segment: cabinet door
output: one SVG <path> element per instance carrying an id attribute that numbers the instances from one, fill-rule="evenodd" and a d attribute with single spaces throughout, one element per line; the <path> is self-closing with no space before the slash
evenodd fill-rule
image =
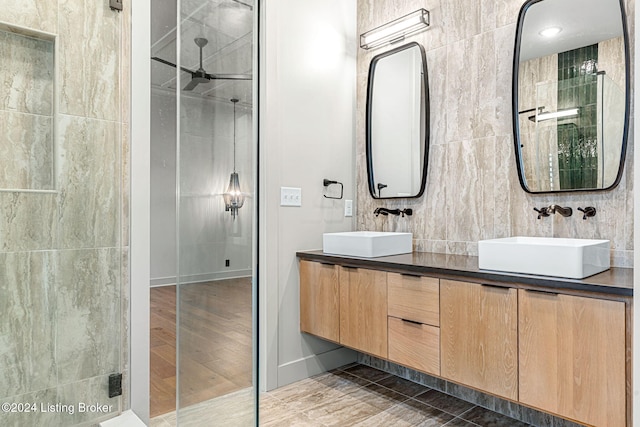
<path id="1" fill-rule="evenodd" d="M 440 281 L 441 372 L 442 377 L 500 396 L 514 400 L 518 399 L 517 380 L 517 290 L 512 288 L 500 288 L 447 280 Z"/>
<path id="2" fill-rule="evenodd" d="M 339 287 L 338 266 L 330 265 L 302 260 L 300 264 L 300 330 L 332 341 L 339 342 L 340 338 Z"/>
<path id="3" fill-rule="evenodd" d="M 373 270 L 340 267 L 340 344 L 383 358 L 387 358 L 387 273 Z"/>
<path id="4" fill-rule="evenodd" d="M 524 403 L 558 415 L 596 426 L 624 426 L 626 402 L 625 395 L 625 310 L 624 303 L 620 302 L 519 290 L 519 297 L 519 375 L 520 401 Z"/>

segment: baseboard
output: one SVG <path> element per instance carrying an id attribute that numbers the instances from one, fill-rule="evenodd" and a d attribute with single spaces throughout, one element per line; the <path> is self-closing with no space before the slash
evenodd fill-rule
<path id="1" fill-rule="evenodd" d="M 249 268 L 245 270 L 237 270 L 221 272 L 216 272 L 192 275 L 187 275 L 182 277 L 181 284 L 188 284 L 197 283 L 220 280 L 248 277 L 252 276 L 252 272 Z M 170 277 L 152 278 L 150 281 L 150 286 L 154 287 L 172 285 L 176 285 L 176 279 L 175 275 Z"/>
<path id="2" fill-rule="evenodd" d="M 284 386 L 339 367 L 356 361 L 357 355 L 356 351 L 342 347 L 340 347 L 320 354 L 312 355 L 278 366 L 278 387 Z"/>

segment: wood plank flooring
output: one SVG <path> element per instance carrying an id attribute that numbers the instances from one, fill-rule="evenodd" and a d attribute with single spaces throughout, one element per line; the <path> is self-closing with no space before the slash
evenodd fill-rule
<path id="1" fill-rule="evenodd" d="M 252 350 L 251 277 L 185 285 L 180 286 L 180 386 L 180 407 L 185 407 L 249 387 L 252 383 Z M 176 392 L 176 286 L 152 287 L 151 293 L 150 412 L 152 418 L 175 410 Z"/>

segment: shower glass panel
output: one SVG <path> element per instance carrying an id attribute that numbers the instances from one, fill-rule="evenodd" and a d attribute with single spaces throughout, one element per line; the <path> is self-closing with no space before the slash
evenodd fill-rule
<path id="1" fill-rule="evenodd" d="M 178 92 L 177 127 L 177 312 L 177 424 L 211 425 L 214 420 L 216 425 L 257 425 L 255 358 L 255 283 L 253 279 L 254 217 L 254 132 L 252 108 L 253 102 L 253 45 L 255 13 L 252 0 L 227 0 L 179 1 L 178 49 L 178 66 L 182 69 L 175 84 Z M 237 174 L 242 195 L 227 195 L 227 199 L 242 197 L 245 203 L 237 210 L 224 203 L 232 172 Z"/>

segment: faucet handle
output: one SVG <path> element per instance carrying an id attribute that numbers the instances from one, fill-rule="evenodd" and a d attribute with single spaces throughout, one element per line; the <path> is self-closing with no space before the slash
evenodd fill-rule
<path id="1" fill-rule="evenodd" d="M 580 211 L 583 212 L 583 220 L 585 220 L 589 217 L 592 217 L 596 215 L 596 209 L 595 207 L 587 206 L 589 207 L 585 207 L 584 209 L 580 207 L 576 208 Z"/>
<path id="2" fill-rule="evenodd" d="M 549 209 L 548 207 L 543 207 L 539 209 L 534 207 L 534 211 L 538 212 L 538 214 L 537 219 L 541 219 L 541 217 L 546 217 L 550 216 Z"/>

